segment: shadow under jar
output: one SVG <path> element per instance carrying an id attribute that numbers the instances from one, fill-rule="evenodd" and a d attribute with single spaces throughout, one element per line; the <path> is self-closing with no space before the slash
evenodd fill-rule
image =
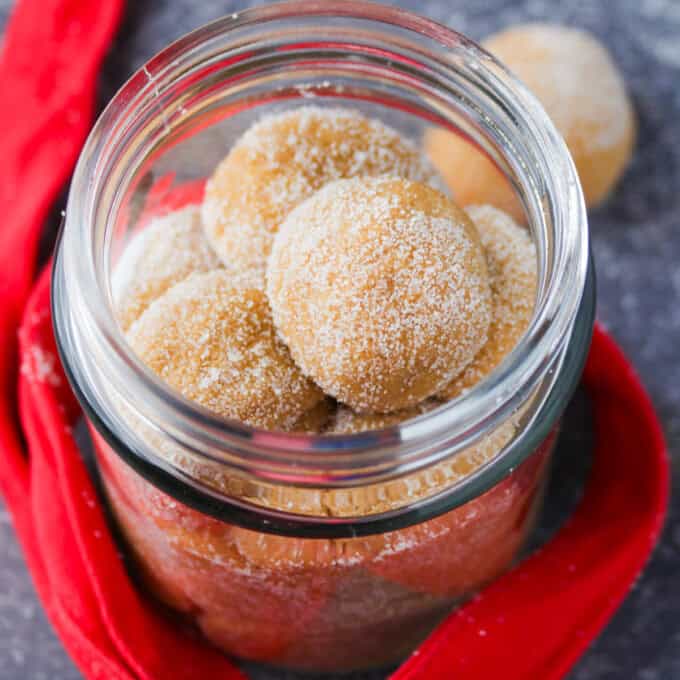
<path id="1" fill-rule="evenodd" d="M 77 166 L 54 268 L 53 307 L 56 335 L 65 367 L 86 414 L 108 499 L 148 590 L 197 626 L 208 639 L 232 655 L 283 666 L 333 672 L 397 662 L 415 648 L 452 608 L 512 565 L 535 519 L 559 418 L 580 376 L 592 331 L 594 299 L 584 204 L 574 167 L 560 138 L 536 101 L 496 61 L 468 39 L 428 20 L 397 9 L 358 2 L 294 2 L 254 9 L 210 24 L 179 40 L 146 64 L 115 97 L 94 128 Z M 116 261 L 160 187 L 169 197 L 206 178 L 240 134 L 264 113 L 308 105 L 356 108 L 417 140 L 428 126 L 441 126 L 463 136 L 494 160 L 521 199 L 538 254 L 538 288 L 534 317 L 524 337 L 493 374 L 463 396 L 412 421 L 378 431 L 349 435 L 303 435 L 258 430 L 214 415 L 173 392 L 138 361 L 127 344 L 113 312 L 111 277 Z"/>

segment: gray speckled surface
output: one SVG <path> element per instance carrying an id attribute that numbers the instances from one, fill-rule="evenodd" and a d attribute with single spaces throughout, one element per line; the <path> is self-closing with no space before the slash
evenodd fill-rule
<path id="1" fill-rule="evenodd" d="M 545 19 L 583 26 L 597 34 L 609 47 L 624 71 L 638 113 L 640 133 L 634 161 L 614 196 L 605 206 L 591 213 L 591 226 L 599 283 L 599 315 L 634 360 L 662 417 L 673 460 L 673 479 L 680 482 L 680 225 L 680 0 L 668 0 L 518 0 L 404 0 L 398 3 L 426 14 L 476 38 L 505 25 L 529 19 Z M 675 498 L 663 539 L 647 569 L 616 617 L 571 673 L 572 680 L 670 680 L 680 675 L 680 502 Z M 37 601 L 14 538 L 8 515 L 0 509 L 0 674 L 1 680 L 75 680 L 80 677 L 52 632 Z M 105 67 L 101 90 L 105 102 L 126 76 L 171 39 L 211 19 L 255 3 L 224 0 L 133 0 L 119 37 Z M 572 506 L 587 462 L 588 422 L 586 404 L 581 396 L 571 409 L 547 508 L 537 540 L 542 540 Z M 259 680 L 292 680 L 293 676 L 253 668 L 250 676 Z M 11 0 L 0 0 L 0 23 L 4 22 Z M 354 676 L 363 680 L 377 680 L 385 674 Z"/>

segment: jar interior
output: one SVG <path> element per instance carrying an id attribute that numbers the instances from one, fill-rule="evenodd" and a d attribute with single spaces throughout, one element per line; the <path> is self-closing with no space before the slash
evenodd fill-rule
<path id="1" fill-rule="evenodd" d="M 119 404 L 125 404 L 152 432 L 160 434 L 197 461 L 227 468 L 230 475 L 301 488 L 352 488 L 403 476 L 453 458 L 469 445 L 495 433 L 512 419 L 517 430 L 490 460 L 461 483 L 457 497 L 449 487 L 427 511 L 414 506 L 411 522 L 461 504 L 490 488 L 534 450 L 557 420 L 582 364 L 592 306 L 584 310 L 579 339 L 571 356 L 567 352 L 585 277 L 581 214 L 568 211 L 583 204 L 568 157 L 541 155 L 544 145 L 559 143 L 542 129 L 531 100 L 524 102 L 536 119 L 522 114 L 522 88 L 489 56 L 463 37 L 399 12 L 378 27 L 372 18 L 320 17 L 282 6 L 238 19 L 219 21 L 173 44 L 139 71 L 113 101 L 94 130 L 75 176 L 55 291 L 74 285 L 86 293 L 62 313 L 58 294 L 54 295 L 59 342 L 81 360 L 68 368 L 94 423 L 141 468 L 165 470 L 184 485 L 208 495 L 208 508 L 225 500 L 219 492 L 161 458 L 141 433 L 130 427 Z M 522 206 L 538 252 L 538 294 L 535 308 L 546 317 L 533 322 L 523 351 L 532 351 L 533 363 L 519 360 L 518 349 L 471 394 L 403 425 L 363 436 L 318 436 L 265 433 L 213 415 L 173 393 L 137 361 L 115 326 L 111 280 L 115 265 L 159 186 L 168 191 L 207 178 L 238 137 L 262 115 L 307 105 L 352 108 L 388 124 L 418 145 L 432 127 L 446 129 L 495 162 Z M 554 278 L 566 270 L 575 277 L 574 295 L 555 308 Z M 550 304 L 563 317 L 564 333 L 550 327 Z M 571 366 L 563 388 L 553 389 L 564 364 Z M 574 262 L 568 259 L 569 238 L 578 245 Z M 362 5 L 364 11 L 390 15 L 391 10 Z M 80 234 L 85 252 L 70 246 Z M 342 531 L 357 531 L 350 517 Z M 278 15 L 268 24 L 267 12 Z M 553 406 L 544 409 L 551 394 Z M 565 173 L 558 172 L 566 158 Z"/>
<path id="2" fill-rule="evenodd" d="M 101 235 L 103 247 L 96 254 L 104 279 L 102 283 L 111 303 L 110 276 L 127 240 L 135 233 L 136 222 L 149 191 L 162 178 L 168 189 L 190 181 L 206 179 L 244 131 L 263 116 L 303 106 L 353 109 L 385 123 L 419 146 L 426 132 L 434 127 L 450 131 L 478 154 L 484 154 L 499 170 L 525 212 L 526 220 L 537 240 L 545 238 L 546 229 L 539 227 L 542 219 L 540 175 L 526 174 L 532 164 L 512 142 L 512 133 L 490 114 L 490 108 L 501 107 L 487 89 L 490 85 L 464 62 L 470 58 L 470 45 L 452 48 L 449 57 L 455 76 L 446 91 L 422 78 L 419 64 L 396 52 L 334 41 L 330 26 L 327 44 L 291 43 L 286 35 L 276 40 L 286 47 L 277 53 L 275 44 L 261 50 L 262 54 L 249 53 L 242 68 L 234 75 L 233 59 L 220 55 L 206 59 L 181 76 L 180 81 L 165 85 L 165 75 L 154 75 L 152 62 L 142 73 L 148 81 L 140 94 L 147 93 L 132 125 L 120 132 L 120 142 L 130 150 L 107 170 L 115 188 Z M 539 271 L 545 270 L 545 263 L 539 263 Z"/>

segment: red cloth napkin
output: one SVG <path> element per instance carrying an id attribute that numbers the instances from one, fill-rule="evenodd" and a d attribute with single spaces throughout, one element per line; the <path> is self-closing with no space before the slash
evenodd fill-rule
<path id="1" fill-rule="evenodd" d="M 80 413 L 57 359 L 49 311 L 49 270 L 44 271 L 28 299 L 34 272 L 36 243 L 47 211 L 68 174 L 90 123 L 97 69 L 117 22 L 121 2 L 92 3 L 87 0 L 25 0 L 20 3 L 8 27 L 0 70 L 0 148 L 2 152 L 0 203 L 5 218 L 0 229 L 0 407 L 0 488 L 10 509 L 37 589 L 48 615 L 76 664 L 87 678 L 107 680 L 216 678 L 228 680 L 244 677 L 231 662 L 163 617 L 131 584 L 70 430 Z M 492 585 L 473 601 L 449 617 L 393 677 L 402 680 L 461 677 L 481 679 L 548 680 L 562 677 L 614 612 L 645 563 L 661 529 L 668 493 L 668 469 L 663 436 L 649 400 L 623 354 L 601 328 L 597 328 L 583 381 L 592 398 L 597 434 L 594 466 L 585 494 L 573 518 L 544 549 Z"/>

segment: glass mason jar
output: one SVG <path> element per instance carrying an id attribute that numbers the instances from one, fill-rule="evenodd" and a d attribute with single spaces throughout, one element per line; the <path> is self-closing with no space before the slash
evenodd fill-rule
<path id="1" fill-rule="evenodd" d="M 535 99 L 487 53 L 466 38 L 442 26 L 399 9 L 359 2 L 301 1 L 257 8 L 210 24 L 172 44 L 138 71 L 114 98 L 93 129 L 76 169 L 54 267 L 53 306 L 55 329 L 63 361 L 88 419 L 108 500 L 144 582 L 153 593 L 229 654 L 284 666 L 321 670 L 345 670 L 395 662 L 412 650 L 452 608 L 512 565 L 536 516 L 558 420 L 580 376 L 592 331 L 594 299 L 584 204 L 576 172 L 562 140 Z M 494 373 L 463 396 L 412 421 L 378 431 L 349 435 L 310 435 L 263 431 L 214 415 L 168 388 L 135 358 L 115 320 L 110 280 L 116 259 L 159 192 L 176 197 L 209 175 L 233 142 L 261 113 L 308 104 L 357 108 L 416 139 L 433 124 L 463 136 L 497 164 L 521 200 L 538 253 L 538 288 L 534 317 L 524 337 Z"/>

